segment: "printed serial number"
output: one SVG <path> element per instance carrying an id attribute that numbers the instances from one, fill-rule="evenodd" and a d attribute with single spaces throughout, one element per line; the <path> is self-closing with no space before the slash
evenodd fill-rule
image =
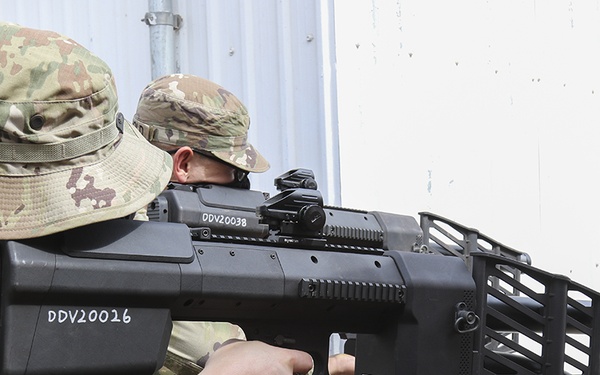
<path id="1" fill-rule="evenodd" d="M 202 221 L 208 223 L 215 223 L 233 226 L 242 227 L 247 227 L 247 219 L 233 216 L 229 216 L 221 214 L 214 214 L 204 213 L 202 216 Z"/>
<path id="2" fill-rule="evenodd" d="M 128 308 L 121 311 L 116 309 L 106 310 L 86 310 L 82 309 L 66 310 L 58 309 L 60 310 L 48 310 L 48 323 L 67 323 L 78 324 L 93 323 L 97 322 L 102 323 L 122 323 L 127 324 L 131 322 L 131 316 L 128 315 Z"/>

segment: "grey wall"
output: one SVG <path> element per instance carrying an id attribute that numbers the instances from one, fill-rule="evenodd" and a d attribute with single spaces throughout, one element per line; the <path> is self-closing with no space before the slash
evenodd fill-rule
<path id="1" fill-rule="evenodd" d="M 219 83 L 237 95 L 248 106 L 251 116 L 250 140 L 273 165 L 267 173 L 252 176 L 253 188 L 274 193 L 273 178 L 289 169 L 301 167 L 313 169 L 326 202 L 339 205 L 339 166 L 333 44 L 333 1 L 304 1 L 284 2 L 273 0 L 251 2 L 238 0 L 173 0 L 174 12 L 183 17 L 183 26 L 177 34 L 180 72 L 199 75 Z M 141 20 L 149 8 L 148 2 L 140 0 L 102 0 L 86 1 L 64 0 L 26 0 L 14 1 L 0 0 L 0 19 L 36 28 L 49 29 L 68 35 L 104 59 L 112 68 L 116 77 L 122 113 L 131 120 L 141 91 L 151 79 L 150 42 L 148 26 Z"/>

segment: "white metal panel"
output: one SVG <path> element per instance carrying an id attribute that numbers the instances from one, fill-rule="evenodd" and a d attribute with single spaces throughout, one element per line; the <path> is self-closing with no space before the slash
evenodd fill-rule
<path id="1" fill-rule="evenodd" d="M 336 0 L 336 22 L 342 189 L 343 203 L 349 206 L 411 214 L 428 210 L 477 228 L 508 245 L 531 253 L 535 265 L 600 289 L 600 253 L 593 236 L 597 231 L 597 214 L 600 210 L 598 164 L 600 157 L 600 2 L 592 0 L 551 1 L 397 1 L 375 0 L 371 2 Z"/>

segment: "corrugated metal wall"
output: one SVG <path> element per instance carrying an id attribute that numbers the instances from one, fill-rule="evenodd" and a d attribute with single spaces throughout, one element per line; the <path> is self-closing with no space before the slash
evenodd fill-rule
<path id="1" fill-rule="evenodd" d="M 180 33 L 181 70 L 213 79 L 242 97 L 252 115 L 251 140 L 272 164 L 264 190 L 271 190 L 273 178 L 291 167 L 306 167 L 314 170 L 321 190 L 329 203 L 339 202 L 337 119 L 336 103 L 330 99 L 335 96 L 336 81 L 333 73 L 333 7 L 331 1 L 246 1 L 240 0 L 218 1 L 188 1 L 178 1 L 176 10 L 184 19 L 184 26 Z"/>
<path id="2" fill-rule="evenodd" d="M 274 193 L 273 179 L 288 169 L 300 167 L 313 169 L 326 202 L 339 205 L 339 164 L 337 132 L 333 43 L 333 1 L 300 1 L 184 0 L 173 0 L 174 11 L 184 19 L 177 37 L 181 72 L 199 75 L 219 83 L 234 93 L 248 106 L 251 116 L 250 140 L 273 165 L 268 172 L 253 177 L 253 188 Z M 151 79 L 149 27 L 141 20 L 149 8 L 148 2 L 140 0 L 71 1 L 67 0 L 26 0 L 14 1 L 0 0 L 0 19 L 32 27 L 54 30 L 68 35 L 104 59 L 112 68 L 116 76 L 122 112 L 131 120 L 141 91 Z"/>

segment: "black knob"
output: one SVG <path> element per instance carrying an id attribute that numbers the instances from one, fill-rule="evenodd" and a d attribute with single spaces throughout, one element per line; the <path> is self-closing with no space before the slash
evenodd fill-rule
<path id="1" fill-rule="evenodd" d="M 324 226 L 326 221 L 326 217 L 323 208 L 317 205 L 309 205 L 302 207 L 299 213 L 299 222 L 307 229 L 313 231 L 320 231 Z"/>

